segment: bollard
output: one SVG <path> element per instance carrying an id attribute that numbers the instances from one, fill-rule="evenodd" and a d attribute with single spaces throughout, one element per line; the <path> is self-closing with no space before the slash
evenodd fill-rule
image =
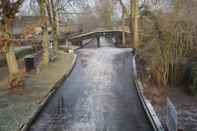
<path id="1" fill-rule="evenodd" d="M 24 58 L 26 72 L 29 72 L 35 69 L 35 65 L 34 56 L 33 55 L 29 55 Z"/>

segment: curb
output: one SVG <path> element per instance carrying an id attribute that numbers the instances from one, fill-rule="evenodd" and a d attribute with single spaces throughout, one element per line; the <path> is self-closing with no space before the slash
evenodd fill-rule
<path id="1" fill-rule="evenodd" d="M 145 96 L 143 94 L 143 85 L 141 81 L 138 77 L 137 72 L 136 65 L 135 56 L 136 58 L 135 53 L 136 52 L 133 52 L 134 56 L 133 56 L 132 60 L 134 75 L 134 83 L 137 89 L 137 92 L 140 99 L 142 105 L 149 120 L 154 130 L 155 131 L 164 131 L 164 129 L 154 109 L 149 100 L 147 100 Z"/>
<path id="2" fill-rule="evenodd" d="M 74 68 L 76 64 L 77 59 L 77 55 L 76 54 L 72 54 L 74 55 L 74 58 L 72 62 L 72 67 L 67 74 L 64 74 L 62 78 L 56 81 L 54 85 L 53 86 L 53 87 L 45 97 L 38 103 L 39 105 L 38 109 L 34 112 L 32 114 L 27 122 L 23 124 L 19 127 L 18 131 L 28 131 L 33 122 L 34 122 L 39 115 L 42 111 L 46 105 L 49 101 L 50 99 L 60 86 L 70 75 Z"/>

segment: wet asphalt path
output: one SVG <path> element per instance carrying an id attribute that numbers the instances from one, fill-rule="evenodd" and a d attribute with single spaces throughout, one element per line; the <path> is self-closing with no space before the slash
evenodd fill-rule
<path id="1" fill-rule="evenodd" d="M 41 113 L 41 114 L 31 128 L 31 131 L 153 131 L 153 130 L 148 121 L 143 110 L 138 97 L 137 92 L 133 85 L 132 76 L 132 55 L 130 49 L 120 49 L 112 47 L 102 47 L 98 49 L 88 47 L 88 48 L 79 50 L 78 55 L 77 62 L 75 67 L 69 78 L 68 78 L 54 95 Z M 102 38 L 102 46 L 107 45 L 109 46 L 109 42 Z"/>

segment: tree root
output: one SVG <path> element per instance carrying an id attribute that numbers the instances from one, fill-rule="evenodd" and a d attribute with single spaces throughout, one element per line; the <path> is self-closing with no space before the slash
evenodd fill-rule
<path id="1" fill-rule="evenodd" d="M 9 88 L 13 89 L 14 88 L 23 88 L 24 86 L 24 78 L 22 74 L 20 73 L 16 73 L 18 74 L 14 74 L 10 75 L 8 80 L 9 84 Z"/>

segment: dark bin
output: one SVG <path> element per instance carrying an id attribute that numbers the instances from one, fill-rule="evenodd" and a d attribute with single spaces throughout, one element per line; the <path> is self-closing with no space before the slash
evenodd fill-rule
<path id="1" fill-rule="evenodd" d="M 26 71 L 29 72 L 35 69 L 35 65 L 34 56 L 33 55 L 29 55 L 24 58 Z"/>

